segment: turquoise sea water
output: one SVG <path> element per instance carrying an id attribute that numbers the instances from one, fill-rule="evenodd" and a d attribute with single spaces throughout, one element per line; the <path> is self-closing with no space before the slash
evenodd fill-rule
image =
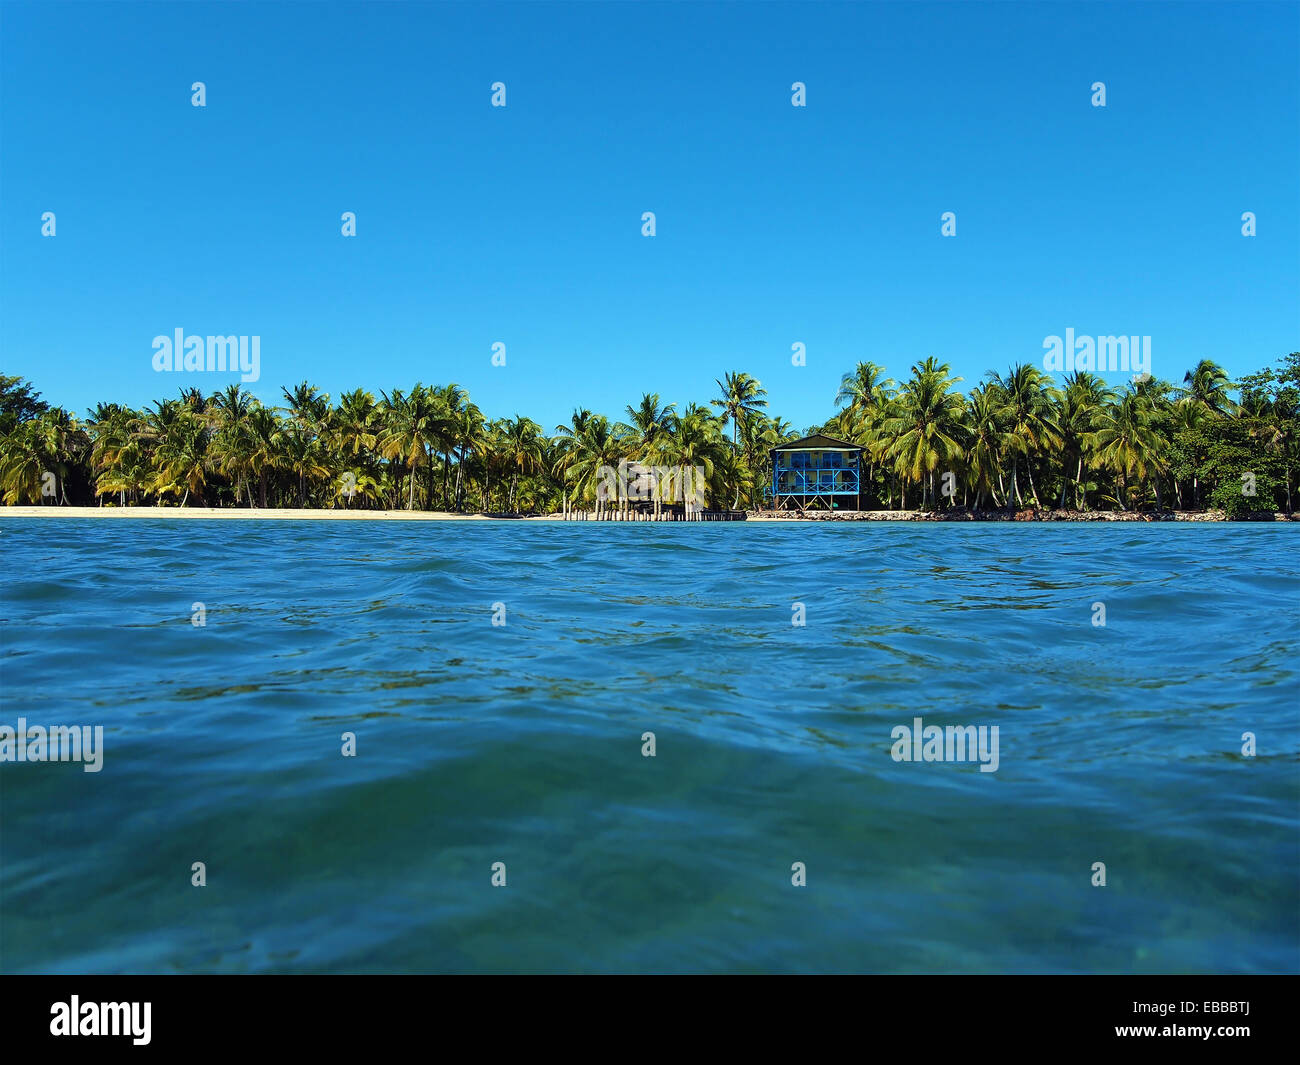
<path id="1" fill-rule="evenodd" d="M 1226 525 L 694 525 L 14 520 L 0 522 L 4 564 L 1 725 L 103 725 L 105 761 L 97 774 L 74 764 L 0 764 L 0 969 L 10 972 L 454 971 L 1296 972 L 1300 967 L 1300 596 L 1294 527 Z M 999 766 L 892 760 L 891 730 L 920 716 L 926 724 L 999 726 Z M 190 886 L 193 862 L 206 862 L 207 887 Z M 356 757 L 342 757 L 342 733 L 356 733 Z M 655 732 L 657 756 L 642 757 L 643 732 Z M 506 887 L 491 885 L 493 862 L 506 863 Z M 792 863 L 805 862 L 807 886 L 792 886 Z M 1256 734 L 1257 756 L 1242 756 L 1243 732 Z M 1107 886 L 1093 887 L 1093 862 L 1105 862 Z M 791 625 L 794 602 L 805 604 L 806 626 Z"/>

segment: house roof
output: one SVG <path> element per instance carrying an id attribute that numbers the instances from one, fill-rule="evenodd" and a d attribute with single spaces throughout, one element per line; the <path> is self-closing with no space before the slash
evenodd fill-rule
<path id="1" fill-rule="evenodd" d="M 844 450 L 861 451 L 866 450 L 861 446 L 819 434 L 815 434 L 804 438 L 779 445 L 771 450 L 777 451 L 811 449 L 832 450 Z"/>

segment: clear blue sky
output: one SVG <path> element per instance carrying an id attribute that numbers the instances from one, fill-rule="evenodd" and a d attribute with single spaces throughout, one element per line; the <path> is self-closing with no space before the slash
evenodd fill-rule
<path id="1" fill-rule="evenodd" d="M 762 379 L 774 410 L 801 428 L 829 416 L 839 375 L 869 357 L 903 378 L 914 360 L 936 354 L 971 383 L 1015 361 L 1041 361 L 1048 334 L 1150 334 L 1155 375 L 1177 380 L 1201 356 L 1241 375 L 1300 347 L 1300 21 L 1295 4 L 905 3 L 260 4 L 0 3 L 3 112 L 0 146 L 1 366 L 80 415 L 96 399 L 140 405 L 193 384 L 211 392 L 234 376 L 155 374 L 151 339 L 174 331 L 261 336 L 261 380 L 251 389 L 267 402 L 304 377 L 329 392 L 457 381 L 490 417 L 527 413 L 549 430 L 579 404 L 616 417 L 645 390 L 680 403 L 710 399 L 723 372 L 742 369 Z M 339 235 L 344 210 L 358 213 L 358 237 Z M 492 82 L 507 83 L 507 108 L 490 107 Z M 957 212 L 957 237 L 940 237 L 942 212 Z M 807 108 L 790 106 L 792 82 L 807 83 Z M 1242 212 L 1257 213 L 1258 237 L 1240 235 Z M 192 82 L 207 83 L 207 108 L 191 107 Z M 57 237 L 40 236 L 42 212 L 57 213 Z M 657 236 L 641 236 L 641 212 L 657 213 Z M 1106 83 L 1107 107 L 1090 106 L 1090 85 Z M 507 344 L 507 367 L 489 364 L 495 341 Z M 806 344 L 808 365 L 790 365 L 792 343 Z"/>

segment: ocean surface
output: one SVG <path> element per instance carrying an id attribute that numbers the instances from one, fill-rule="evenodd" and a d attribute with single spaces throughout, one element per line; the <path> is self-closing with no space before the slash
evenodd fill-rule
<path id="1" fill-rule="evenodd" d="M 1300 592 L 1296 528 L 1265 525 L 570 524 L 2 519 L 1 724 L 103 726 L 101 771 L 73 763 L 0 763 L 0 969 L 7 972 L 1295 972 L 1300 969 Z M 999 768 L 983 773 L 976 761 L 895 761 L 894 729 L 923 724 L 999 727 Z"/>

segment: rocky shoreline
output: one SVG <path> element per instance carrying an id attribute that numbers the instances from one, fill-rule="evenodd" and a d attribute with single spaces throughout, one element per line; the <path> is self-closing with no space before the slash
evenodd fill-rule
<path id="1" fill-rule="evenodd" d="M 998 510 L 974 510 L 962 508 L 940 511 L 862 511 L 787 513 L 774 513 L 770 511 L 750 512 L 747 520 L 756 521 L 923 521 L 942 522 L 965 521 L 996 522 L 1167 522 L 1224 522 L 1228 520 L 1222 510 L 1145 512 L 1123 511 L 1081 511 L 1048 509 Z M 1253 522 L 1300 522 L 1300 514 L 1289 515 L 1282 512 L 1256 512 L 1235 520 Z"/>

